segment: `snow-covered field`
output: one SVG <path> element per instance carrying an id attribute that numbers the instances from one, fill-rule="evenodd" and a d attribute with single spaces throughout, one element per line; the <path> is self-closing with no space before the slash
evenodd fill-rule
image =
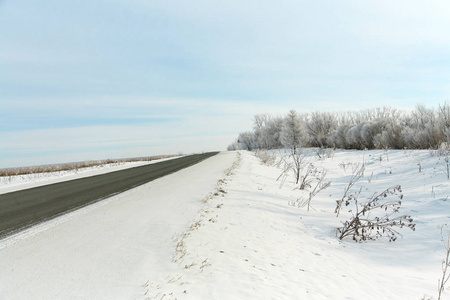
<path id="1" fill-rule="evenodd" d="M 336 151 L 319 160 L 312 149 L 309 161 L 320 170 L 327 170 L 326 179 L 332 185 L 312 198 L 310 210 L 291 205 L 308 192 L 297 189 L 291 176 L 282 184 L 278 179 L 283 164 L 267 166 L 252 152 L 223 152 L 196 165 L 108 199 L 97 204 L 0 242 L 0 299 L 315 299 L 406 299 L 437 298 L 437 280 L 442 276 L 441 262 L 446 253 L 440 237 L 440 226 L 450 221 L 450 182 L 447 177 L 444 159 L 426 151 Z M 350 238 L 339 241 L 334 230 L 350 217 L 345 206 L 338 218 L 334 213 L 337 199 L 341 199 L 357 162 L 366 164 L 364 175 L 350 191 L 361 191 L 361 201 L 394 185 L 401 185 L 404 196 L 399 214 L 410 214 L 416 224 L 416 231 L 405 228 L 398 230 L 404 236 L 391 244 L 386 238 L 357 244 Z M 446 290 L 443 299 L 450 298 L 450 291 Z"/>

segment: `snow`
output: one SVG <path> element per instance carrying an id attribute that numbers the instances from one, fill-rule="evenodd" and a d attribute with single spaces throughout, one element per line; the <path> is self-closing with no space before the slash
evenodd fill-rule
<path id="1" fill-rule="evenodd" d="M 30 229 L 19 237 L 14 236 L 0 242 L 0 299 L 133 299 L 143 297 L 142 286 L 148 280 L 157 280 L 160 274 L 170 269 L 173 252 L 172 236 L 185 230 L 199 209 L 205 191 L 212 190 L 234 159 L 234 154 L 224 153 L 195 165 L 110 198 L 99 205 L 76 215 L 64 216 L 47 224 L 40 230 Z"/>
<path id="2" fill-rule="evenodd" d="M 333 183 L 313 198 L 311 211 L 288 204 L 305 195 L 305 191 L 297 190 L 291 177 L 282 185 L 277 180 L 283 164 L 267 166 L 252 152 L 223 152 L 196 165 L 108 199 L 92 206 L 31 229 L 20 235 L 0 241 L 0 299 L 82 299 L 356 299 L 418 299 L 437 296 L 437 280 L 442 276 L 441 263 L 445 253 L 440 234 L 440 226 L 450 221 L 450 182 L 447 178 L 444 159 L 428 151 L 393 150 L 355 151 L 336 151 L 320 160 L 311 148 L 309 159 L 316 167 L 327 170 L 326 180 Z M 350 215 L 344 206 L 339 217 L 334 214 L 336 200 L 341 199 L 356 163 L 366 164 L 364 175 L 351 191 L 362 190 L 361 201 L 394 185 L 401 184 L 404 196 L 400 213 L 411 215 L 416 223 L 416 231 L 405 228 L 398 230 L 404 236 L 391 244 L 386 238 L 357 244 L 349 238 L 340 242 L 334 232 Z M 447 289 L 443 299 L 450 294 Z"/>

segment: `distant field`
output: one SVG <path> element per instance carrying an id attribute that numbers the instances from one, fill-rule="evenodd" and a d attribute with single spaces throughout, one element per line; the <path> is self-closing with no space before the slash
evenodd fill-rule
<path id="1" fill-rule="evenodd" d="M 8 168 L 4 168 L 0 169 L 0 177 L 14 176 L 21 175 L 40 173 L 47 173 L 65 171 L 73 170 L 110 164 L 120 164 L 128 162 L 150 161 L 168 158 L 177 156 L 181 156 L 180 155 L 163 155 L 143 157 L 128 158 L 116 159 L 94 160 L 79 162 L 64 163 L 56 164 L 52 164 L 33 166 L 24 167 Z"/>

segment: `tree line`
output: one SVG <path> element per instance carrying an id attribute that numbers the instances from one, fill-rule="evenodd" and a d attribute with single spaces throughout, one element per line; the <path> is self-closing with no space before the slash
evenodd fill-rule
<path id="1" fill-rule="evenodd" d="M 252 131 L 241 132 L 235 141 L 228 146 L 228 150 L 277 149 L 281 148 L 312 147 L 348 149 L 435 149 L 450 142 L 450 105 L 446 103 L 435 108 L 427 108 L 423 105 L 417 105 L 414 110 L 409 111 L 386 107 L 370 109 L 362 111 L 353 111 L 336 113 L 332 112 L 322 112 L 300 113 L 292 109 L 284 116 L 280 116 L 268 114 L 259 114 L 254 116 L 253 122 L 254 126 Z"/>

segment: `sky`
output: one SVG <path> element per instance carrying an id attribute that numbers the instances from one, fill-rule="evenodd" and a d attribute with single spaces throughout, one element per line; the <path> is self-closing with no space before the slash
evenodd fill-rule
<path id="1" fill-rule="evenodd" d="M 48 0 L 0 0 L 0 168 L 63 162 L 223 150 L 234 141 L 239 132 L 251 130 L 253 116 L 260 113 L 285 114 L 292 108 L 300 112 L 317 111 L 344 111 L 386 106 L 411 110 L 419 103 L 433 108 L 450 100 L 450 1 L 417 0 L 376 1 L 230 0 L 224 1 L 190 0 L 153 1 L 149 0 L 86 0 L 70 1 Z"/>

